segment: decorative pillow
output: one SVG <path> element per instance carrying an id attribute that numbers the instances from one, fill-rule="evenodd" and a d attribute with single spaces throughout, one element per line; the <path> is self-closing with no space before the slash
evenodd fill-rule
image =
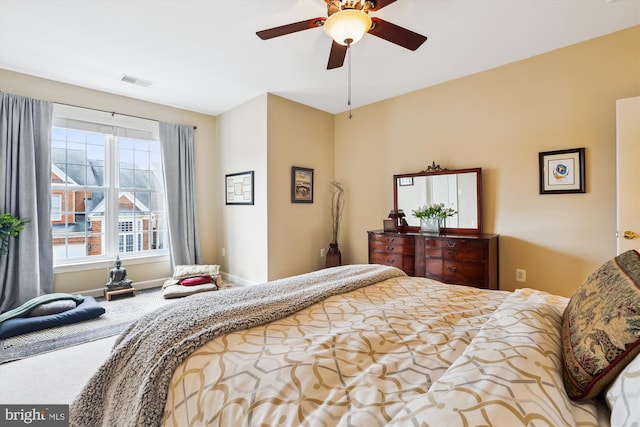
<path id="1" fill-rule="evenodd" d="M 215 276 L 219 274 L 219 265 L 176 265 L 174 272 L 173 279 L 180 280 L 192 277 L 203 276 Z"/>
<path id="2" fill-rule="evenodd" d="M 55 314 L 60 313 L 76 308 L 77 304 L 74 300 L 58 300 L 42 304 L 36 307 L 27 314 L 27 317 L 35 317 L 39 316 Z"/>
<path id="3" fill-rule="evenodd" d="M 592 398 L 602 391 L 640 351 L 640 253 L 630 250 L 605 263 L 586 280 L 571 298 L 563 314 L 562 329 L 562 348 L 564 359 L 563 379 L 567 393 L 571 399 L 578 400 Z"/>
<path id="4" fill-rule="evenodd" d="M 178 284 L 185 286 L 190 286 L 203 284 L 212 283 L 213 279 L 209 276 L 197 276 L 199 277 L 194 277 L 180 280 Z"/>
<path id="5" fill-rule="evenodd" d="M 218 286 L 212 282 L 207 284 L 196 285 L 190 286 L 174 285 L 168 286 L 163 288 L 162 293 L 163 297 L 167 299 L 183 297 L 202 292 L 216 291 L 218 290 Z"/>

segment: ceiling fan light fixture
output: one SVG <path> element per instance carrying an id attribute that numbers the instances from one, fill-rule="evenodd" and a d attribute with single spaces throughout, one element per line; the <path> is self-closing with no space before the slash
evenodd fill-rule
<path id="1" fill-rule="evenodd" d="M 342 45 L 351 45 L 357 43 L 371 27 L 372 21 L 368 14 L 362 10 L 350 9 L 343 9 L 333 14 L 327 18 L 324 24 L 324 31 L 336 42 Z"/>

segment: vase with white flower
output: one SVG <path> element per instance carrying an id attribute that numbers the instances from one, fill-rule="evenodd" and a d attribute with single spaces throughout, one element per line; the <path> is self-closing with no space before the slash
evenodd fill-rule
<path id="1" fill-rule="evenodd" d="M 442 226 L 446 218 L 454 215 L 458 212 L 451 208 L 447 207 L 446 208 L 444 203 L 433 203 L 433 204 L 420 207 L 418 209 L 412 210 L 414 216 L 420 219 L 420 231 L 422 232 L 439 233 Z"/>

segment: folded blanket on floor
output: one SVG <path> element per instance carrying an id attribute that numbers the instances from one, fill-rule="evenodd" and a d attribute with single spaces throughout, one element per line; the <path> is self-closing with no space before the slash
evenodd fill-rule
<path id="1" fill-rule="evenodd" d="M 63 312 L 35 317 L 21 317 L 9 319 L 0 324 L 0 339 L 5 339 L 22 334 L 79 322 L 92 319 L 105 313 L 105 309 L 91 296 L 86 296 L 83 301 L 74 308 Z"/>
<path id="2" fill-rule="evenodd" d="M 36 297 L 28 301 L 16 308 L 0 314 L 0 323 L 13 318 L 22 317 L 28 314 L 32 310 L 38 306 L 53 301 L 67 299 L 74 300 L 78 304 L 84 300 L 84 297 L 78 294 L 58 293 L 50 293 L 52 294 L 47 294 Z"/>

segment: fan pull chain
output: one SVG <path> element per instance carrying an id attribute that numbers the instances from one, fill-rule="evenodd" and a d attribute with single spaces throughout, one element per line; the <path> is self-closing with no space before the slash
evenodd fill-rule
<path id="1" fill-rule="evenodd" d="M 352 120 L 351 94 L 351 76 L 352 72 L 351 67 L 352 67 L 351 62 L 351 43 L 349 42 L 347 43 L 348 59 L 348 99 L 349 113 L 348 118 Z"/>

